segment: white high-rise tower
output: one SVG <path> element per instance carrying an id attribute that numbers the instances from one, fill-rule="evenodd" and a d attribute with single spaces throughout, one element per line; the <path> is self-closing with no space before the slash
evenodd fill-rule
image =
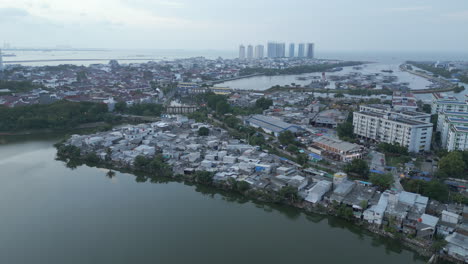
<path id="1" fill-rule="evenodd" d="M 243 60 L 244 59 L 245 59 L 246 52 L 245 51 L 245 47 L 244 45 L 240 45 L 239 48 L 239 59 Z"/>
<path id="2" fill-rule="evenodd" d="M 254 52 L 253 47 L 252 45 L 248 45 L 247 48 L 247 59 L 251 60 L 252 59 L 253 59 Z"/>

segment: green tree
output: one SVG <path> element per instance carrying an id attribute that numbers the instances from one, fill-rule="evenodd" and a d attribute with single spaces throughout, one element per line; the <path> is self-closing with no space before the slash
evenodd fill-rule
<path id="1" fill-rule="evenodd" d="M 215 108 L 217 113 L 222 115 L 227 113 L 231 112 L 231 108 L 228 102 L 224 101 L 220 101 L 216 103 L 216 108 Z"/>
<path id="2" fill-rule="evenodd" d="M 266 143 L 265 139 L 263 135 L 259 133 L 256 133 L 256 134 L 250 137 L 249 140 L 249 144 L 252 145 L 260 146 L 264 146 Z"/>
<path id="3" fill-rule="evenodd" d="M 431 113 L 431 105 L 429 104 L 424 104 L 422 107 L 422 111 L 429 114 Z"/>
<path id="4" fill-rule="evenodd" d="M 286 186 L 282 188 L 281 188 L 279 192 L 279 194 L 282 198 L 284 201 L 288 201 L 292 203 L 298 201 L 299 197 L 297 189 L 291 186 Z"/>
<path id="5" fill-rule="evenodd" d="M 337 132 L 337 134 L 340 139 L 349 141 L 354 138 L 354 130 L 352 122 L 345 122 L 343 123 L 338 125 L 336 130 Z"/>
<path id="6" fill-rule="evenodd" d="M 214 174 L 210 172 L 204 171 L 197 171 L 195 174 L 195 178 L 198 183 L 209 185 L 212 184 L 213 180 L 213 178 Z"/>
<path id="7" fill-rule="evenodd" d="M 109 170 L 106 174 L 106 175 L 109 179 L 113 179 L 111 178 L 115 177 L 115 172 L 111 170 Z"/>
<path id="8" fill-rule="evenodd" d="M 208 128 L 204 127 L 200 127 L 198 131 L 198 135 L 201 136 L 208 136 L 210 131 L 209 130 Z"/>
<path id="9" fill-rule="evenodd" d="M 94 166 L 98 165 L 101 160 L 100 159 L 95 152 L 90 152 L 84 156 L 84 161 L 89 165 Z"/>
<path id="10" fill-rule="evenodd" d="M 409 155 L 407 148 L 398 144 L 382 143 L 381 142 L 378 146 L 378 150 L 385 153 L 396 154 L 401 155 L 405 155 L 405 156 Z"/>
<path id="11" fill-rule="evenodd" d="M 308 155 L 303 153 L 299 153 L 301 154 L 297 154 L 297 158 L 296 159 L 297 163 L 303 166 L 307 165 L 309 160 Z"/>
<path id="12" fill-rule="evenodd" d="M 295 144 L 295 137 L 293 133 L 290 131 L 288 130 L 281 133 L 278 138 L 281 144 L 284 145 Z"/>
<path id="13" fill-rule="evenodd" d="M 286 149 L 288 151 L 292 153 L 296 153 L 299 152 L 299 148 L 295 145 L 291 144 L 289 144 Z"/>
<path id="14" fill-rule="evenodd" d="M 259 99 L 257 99 L 255 104 L 256 108 L 259 108 L 263 110 L 268 109 L 269 107 L 273 105 L 273 101 L 271 99 L 267 99 L 263 97 Z"/>
<path id="15" fill-rule="evenodd" d="M 465 171 L 467 166 L 466 165 L 463 159 L 464 157 L 462 152 L 457 151 L 454 151 L 450 152 L 439 161 L 439 170 L 437 174 L 440 177 L 445 177 L 443 178 L 450 177 L 468 179 L 468 175 Z"/>
<path id="16" fill-rule="evenodd" d="M 429 197 L 429 198 L 443 202 L 447 201 L 449 197 L 449 190 L 447 185 L 435 179 L 429 182 L 421 180 L 403 180 L 402 184 L 405 190 L 411 192 L 418 193 L 425 196 Z"/>
<path id="17" fill-rule="evenodd" d="M 237 181 L 236 184 L 236 189 L 240 192 L 242 193 L 250 189 L 250 184 L 248 182 L 244 181 Z"/>
<path id="18" fill-rule="evenodd" d="M 350 173 L 356 174 L 363 178 L 367 179 L 370 171 L 369 168 L 369 167 L 366 161 L 361 159 L 355 159 L 350 162 L 351 163 L 346 164 L 344 168 L 345 172 Z"/>
<path id="19" fill-rule="evenodd" d="M 138 155 L 135 159 L 133 164 L 135 169 L 142 171 L 143 171 L 147 170 L 148 166 L 151 161 L 151 160 L 142 155 Z"/>
<path id="20" fill-rule="evenodd" d="M 394 180 L 393 175 L 388 173 L 383 175 L 379 174 L 372 173 L 369 178 L 370 182 L 374 185 L 378 187 L 380 191 L 384 191 L 390 188 L 394 182 Z"/>

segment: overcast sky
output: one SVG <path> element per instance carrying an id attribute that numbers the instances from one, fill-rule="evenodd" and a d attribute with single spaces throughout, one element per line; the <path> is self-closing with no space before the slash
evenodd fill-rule
<path id="1" fill-rule="evenodd" d="M 54 47 L 58 45 L 68 45 L 78 48 L 168 49 L 202 49 L 235 50 L 239 44 L 263 44 L 270 40 L 289 42 L 315 42 L 317 49 L 325 51 L 366 51 L 433 51 L 468 52 L 468 0 L 202 0 L 15 0 L 0 0 L 0 48 L 4 42 L 9 42 L 12 46 L 29 47 Z"/>

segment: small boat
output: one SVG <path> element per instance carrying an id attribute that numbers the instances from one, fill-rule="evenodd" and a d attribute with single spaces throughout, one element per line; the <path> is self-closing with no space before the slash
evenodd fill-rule
<path id="1" fill-rule="evenodd" d="M 388 73 L 393 73 L 393 70 L 381 70 L 381 72 Z"/>

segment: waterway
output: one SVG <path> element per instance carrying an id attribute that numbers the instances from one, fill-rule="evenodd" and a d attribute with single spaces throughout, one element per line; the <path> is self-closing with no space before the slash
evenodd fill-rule
<path id="1" fill-rule="evenodd" d="M 0 137 L 0 209 L 1 213 L 0 238 L 0 263 L 18 264 L 27 263 L 61 264 L 70 263 L 244 263 L 425 263 L 425 259 L 402 247 L 397 242 L 376 236 L 337 218 L 306 214 L 294 209 L 255 203 L 232 194 L 219 192 L 212 189 L 175 182 L 138 182 L 132 174 L 118 173 L 111 179 L 106 176 L 107 170 L 82 166 L 72 170 L 54 159 L 56 153 L 53 144 L 61 139 L 59 135 Z"/>
<path id="2" fill-rule="evenodd" d="M 362 69 L 356 70 L 351 67 L 344 67 L 342 71 L 326 73 L 326 76 L 335 75 L 342 76 L 353 72 L 360 73 L 364 75 L 371 74 L 379 74 L 383 75 L 396 76 L 399 83 L 408 83 L 408 88 L 416 90 L 429 89 L 431 82 L 423 77 L 417 76 L 402 70 L 398 67 L 404 62 L 403 60 L 399 62 L 383 63 L 371 63 L 363 65 Z M 294 75 L 260 76 L 258 76 L 230 81 L 217 84 L 214 86 L 221 87 L 228 87 L 237 90 L 252 90 L 263 91 L 277 85 L 281 86 L 298 84 L 301 85 L 306 85 L 310 84 L 312 80 L 307 77 L 321 77 L 322 73 L 318 71 L 317 73 L 313 73 Z M 464 85 L 467 89 L 466 89 L 460 93 L 446 92 L 445 94 L 455 96 L 464 101 L 466 93 L 468 94 L 468 84 L 461 84 L 459 85 Z M 428 102 L 431 100 L 431 94 L 415 94 L 415 97 L 423 101 Z M 333 97 L 335 94 L 314 93 L 315 96 L 328 97 Z M 330 83 L 326 88 L 331 89 L 335 89 L 335 82 L 330 81 Z M 348 97 L 357 97 L 368 98 L 368 96 L 354 96 L 344 95 Z M 392 70 L 392 73 L 386 73 L 381 71 L 384 70 Z M 379 95 L 370 96 L 370 97 L 379 98 Z M 301 80 L 297 78 L 308 78 L 305 80 Z"/>

